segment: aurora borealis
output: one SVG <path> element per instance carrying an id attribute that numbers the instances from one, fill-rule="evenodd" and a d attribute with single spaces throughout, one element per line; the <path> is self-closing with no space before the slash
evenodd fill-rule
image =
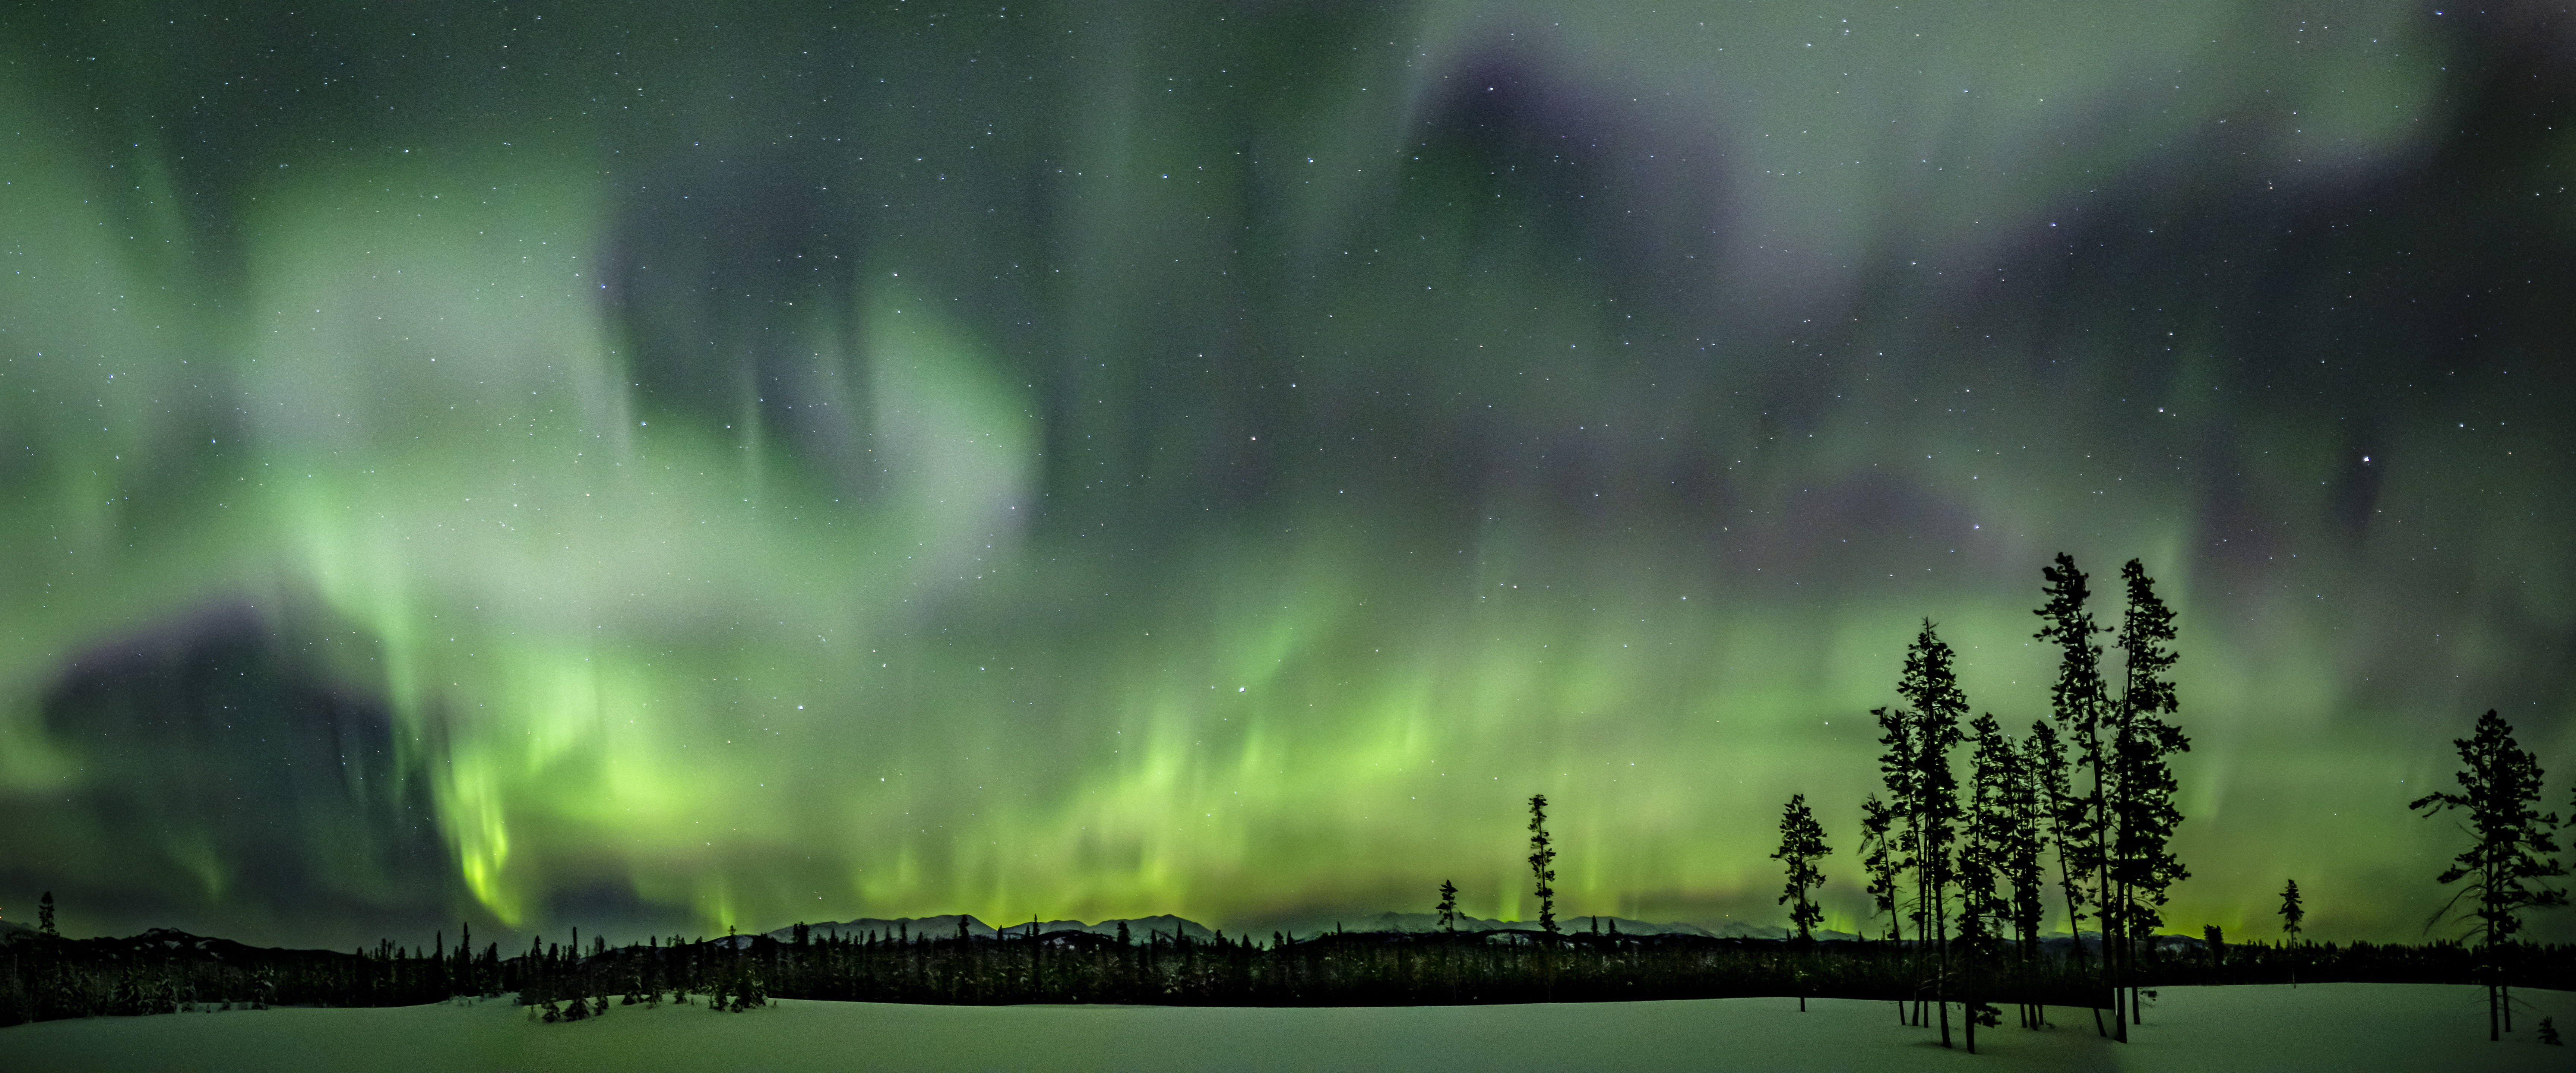
<path id="1" fill-rule="evenodd" d="M 1804 792 L 1828 830 L 1826 927 L 1851 930 L 1865 904 L 1850 851 L 1903 648 L 1925 615 L 1959 651 L 1969 702 L 2019 730 L 2046 713 L 2050 653 L 2032 641 L 2043 562 L 2071 551 L 2106 593 L 2121 561 L 2141 557 L 2180 616 L 2184 882 L 2167 917 L 2269 939 L 2274 891 L 2298 878 L 2315 939 L 2416 939 L 2456 833 L 2403 807 L 2457 767 L 2448 742 L 2496 707 L 2550 771 L 2548 809 L 2576 808 L 2576 510 L 2568 490 L 2576 22 L 2542 5 L 1988 5 L 1309 3 L 946 6 L 911 0 L 853 5 L 204 5 L 45 5 L 0 24 L 0 911 L 14 921 L 48 888 L 76 935 L 157 926 L 332 947 L 472 920 L 478 937 L 972 912 L 988 920 L 1176 914 L 1235 929 L 1321 912 L 1424 911 L 1445 877 L 1476 916 L 1527 917 L 1521 801 L 1553 801 L 1561 914 L 1775 923 L 1779 803 Z"/>

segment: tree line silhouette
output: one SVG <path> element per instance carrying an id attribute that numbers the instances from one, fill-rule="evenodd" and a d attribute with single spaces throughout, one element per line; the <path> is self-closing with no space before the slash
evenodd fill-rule
<path id="1" fill-rule="evenodd" d="M 1614 922 L 1600 932 L 1329 932 L 1306 938 L 1199 937 L 1165 932 L 1117 937 L 1065 930 L 1032 934 L 1024 924 L 993 935 L 827 934 L 808 928 L 788 940 L 757 936 L 686 941 L 663 937 L 623 946 L 567 944 L 504 957 L 495 944 L 469 954 L 391 946 L 350 952 L 259 950 L 157 929 L 129 939 L 19 941 L 0 953 L 0 1022 L 288 1006 L 373 1007 L 514 995 L 533 1020 L 573 1020 L 664 1004 L 738 1013 L 780 998 L 947 1004 L 1078 1003 L 1343 1006 L 1641 1000 L 1799 995 L 1892 1001 L 1904 1010 L 1921 995 L 1921 962 L 1910 945 L 1879 940 L 1780 940 L 1620 934 Z M 2576 948 L 2508 945 L 2498 955 L 2451 940 L 2420 944 L 2229 943 L 2222 949 L 2172 936 L 2140 946 L 2136 965 L 2144 986 L 2345 981 L 2475 983 L 2494 978 L 2529 986 L 2565 986 L 2576 974 Z M 2061 955 L 2013 964 L 1984 982 L 1990 1000 L 2079 1007 L 2102 1001 L 2099 980 Z"/>
<path id="2" fill-rule="evenodd" d="M 982 1004 L 1034 1002 L 1244 1005 L 1357 1005 L 1584 1001 L 1797 995 L 1892 1000 L 1903 1024 L 1938 1027 L 1948 1047 L 1956 1003 L 1969 1050 L 2010 1004 L 2022 1028 L 2044 1028 L 2048 1005 L 2089 1008 L 2099 1033 L 2123 1040 L 2158 985 L 2342 981 L 2483 983 L 2494 1037 L 2511 1030 L 2511 987 L 2576 984 L 2576 948 L 2523 941 L 2523 913 L 2565 904 L 2550 815 L 2537 812 L 2543 772 L 2492 710 L 2461 740 L 2460 792 L 2427 794 L 2409 806 L 2428 815 L 2460 810 L 2473 842 L 2437 880 L 2461 886 L 2439 914 L 2470 923 L 2469 942 L 2315 944 L 2300 938 L 2306 908 L 2295 879 L 2281 891 L 2282 942 L 2230 942 L 2212 925 L 2197 939 L 2160 933 L 2171 888 L 2190 874 L 2168 847 L 2181 818 L 2170 758 L 2191 745 L 2176 723 L 2174 618 L 2137 559 L 2121 568 L 2124 603 L 2115 628 L 2095 624 L 2086 575 L 2063 553 L 2044 569 L 2038 632 L 2060 654 L 2047 716 L 2016 738 L 1989 712 L 1970 718 L 1952 650 L 1927 618 L 1908 647 L 1895 690 L 1901 703 L 1876 709 L 1882 787 L 1864 798 L 1857 859 L 1871 907 L 1865 937 L 1818 939 L 1825 860 L 1834 852 L 1804 793 L 1791 796 L 1778 823 L 1789 935 L 1778 940 L 1667 933 L 1629 936 L 1593 917 L 1591 931 L 1564 931 L 1555 915 L 1557 840 L 1548 830 L 1545 794 L 1528 798 L 1528 863 L 1538 910 L 1535 930 L 1460 931 L 1455 882 L 1440 884 L 1434 931 L 1248 936 L 1046 930 L 1035 921 L 977 937 L 961 915 L 954 934 L 916 934 L 908 924 L 847 934 L 796 924 L 786 936 L 653 937 L 641 944 L 532 942 L 523 954 L 473 946 L 469 924 L 451 949 L 440 932 L 426 950 L 385 943 L 348 952 L 271 950 L 159 929 L 124 939 L 66 939 L 55 932 L 51 892 L 39 903 L 39 929 L 0 944 L 0 1022 L 295 1005 L 388 1006 L 510 994 L 538 1021 L 580 1020 L 669 1003 L 737 1013 L 783 998 Z M 2041 934 L 2053 899 L 2069 935 Z"/>

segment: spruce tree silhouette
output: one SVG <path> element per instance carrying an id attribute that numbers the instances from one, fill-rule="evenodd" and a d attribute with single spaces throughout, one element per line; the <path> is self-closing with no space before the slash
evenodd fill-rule
<path id="1" fill-rule="evenodd" d="M 2081 935 L 2085 899 L 2080 883 L 2092 883 L 2090 904 L 2100 908 L 2104 986 L 2116 996 L 2117 980 L 2111 961 L 2110 876 L 2106 782 L 2109 777 L 2102 731 L 2108 707 L 2108 691 L 2099 666 L 2103 648 L 2093 638 L 2109 630 L 2096 625 L 2085 605 L 2089 597 L 2087 578 L 2069 554 L 2060 552 L 2053 567 L 2043 566 L 2045 604 L 2034 612 L 2044 623 L 2033 639 L 2056 643 L 2061 661 L 2051 689 L 2052 743 L 2062 739 L 2076 750 L 2075 764 L 2090 773 L 2089 784 L 2080 796 L 2072 792 L 2063 743 L 2053 750 L 2057 807 L 2052 817 L 2052 832 L 2057 845 L 2077 973 L 2084 972 L 2084 950 Z M 2095 1005 L 2096 1033 L 2106 1033 Z M 2118 1037 L 2125 1042 L 2125 1021 Z"/>
<path id="2" fill-rule="evenodd" d="M 51 937 L 59 937 L 55 921 L 55 901 L 50 889 L 42 892 L 39 903 L 39 934 Z"/>
<path id="3" fill-rule="evenodd" d="M 2491 709 L 2478 720 L 2472 737 L 2453 741 L 2465 767 L 2455 775 L 2462 792 L 2436 792 L 2415 800 L 2408 807 L 2430 816 L 2452 809 L 2467 811 L 2472 842 L 2437 879 L 2442 885 L 2468 880 L 2427 922 L 2428 930 L 2467 899 L 2487 983 L 2491 1041 L 2500 1040 L 2499 1018 L 2509 1031 L 2509 994 L 2503 982 L 2499 947 L 2521 932 L 2523 911 L 2567 905 L 2567 893 L 2538 881 L 2567 873 L 2552 855 L 2559 850 L 2549 829 L 2559 826 L 2557 815 L 2537 813 L 2544 773 L 2533 754 L 2521 749 L 2512 736 L 2512 727 Z"/>
<path id="4" fill-rule="evenodd" d="M 1953 650 L 1938 638 L 1935 626 L 1927 617 L 1909 651 L 1896 691 L 1911 704 L 1909 733 L 1904 736 L 1912 750 L 1902 758 L 1908 770 L 1906 812 L 1913 841 L 1910 855 L 1917 878 L 1919 936 L 1925 936 L 1937 962 L 1932 996 L 1940 1021 L 1942 1046 L 1951 1046 L 1948 1000 L 1950 964 L 1947 900 L 1955 874 L 1953 851 L 1960 814 L 1956 778 L 1949 765 L 1949 751 L 1963 741 L 1959 723 L 1968 706 L 1956 681 Z"/>
<path id="5" fill-rule="evenodd" d="M 1808 890 L 1822 886 L 1824 875 L 1814 862 L 1832 852 L 1825 840 L 1825 833 L 1801 794 L 1794 794 L 1785 807 L 1780 826 L 1781 846 L 1770 856 L 1785 863 L 1786 883 L 1777 903 L 1793 903 L 1792 917 L 1797 945 L 1803 949 L 1813 944 L 1812 929 L 1822 918 L 1822 909 L 1808 897 Z M 1799 1012 L 1806 1012 L 1806 997 L 1802 986 L 1799 997 Z"/>
<path id="6" fill-rule="evenodd" d="M 2122 697 L 2113 712 L 2111 802 L 2113 903 L 2123 942 L 2121 957 L 2124 978 L 2136 959 L 2136 943 L 2153 936 L 2172 885 L 2191 876 L 2166 846 L 2183 818 L 2175 801 L 2178 788 L 2166 757 L 2190 750 L 2189 738 L 2164 718 L 2178 711 L 2177 691 L 2168 676 L 2178 657 L 2170 646 L 2175 638 L 2174 615 L 2157 595 L 2139 560 L 2131 559 L 2121 569 L 2127 599 L 2116 641 L 2125 658 Z M 2124 1016 L 2133 1023 L 2143 1010 L 2138 990 L 2132 982 Z"/>
<path id="7" fill-rule="evenodd" d="M 1780 846 L 1770 857 L 1785 863 L 1786 883 L 1776 903 L 1793 905 L 1791 916 L 1797 941 L 1802 944 L 1813 943 L 1812 929 L 1822 919 L 1822 909 L 1809 898 L 1808 891 L 1822 886 L 1824 875 L 1814 862 L 1832 852 L 1825 840 L 1825 833 L 1801 794 L 1794 794 L 1786 805 L 1780 824 Z"/>
<path id="8" fill-rule="evenodd" d="M 2281 904 L 2277 912 L 2284 920 L 2283 928 L 2287 944 L 2293 947 L 2297 945 L 2304 914 L 2301 897 L 2295 878 L 2287 879 L 2285 887 L 2281 894 Z M 2291 981 L 2296 988 L 2296 961 L 2292 960 Z"/>
<path id="9" fill-rule="evenodd" d="M 1542 933 L 1551 941 L 1560 933 L 1553 912 L 1554 881 L 1555 875 L 1552 865 L 1556 855 L 1551 838 L 1545 827 L 1547 802 L 1544 794 L 1534 794 L 1529 800 L 1531 818 L 1527 828 L 1531 832 L 1529 862 L 1533 870 L 1536 896 L 1540 904 L 1540 922 Z"/>
<path id="10" fill-rule="evenodd" d="M 1452 881 L 1444 880 L 1439 889 L 1440 897 L 1436 907 L 1439 929 L 1445 933 L 1454 933 L 1456 929 L 1457 906 L 1456 901 L 1458 890 Z"/>
<path id="11" fill-rule="evenodd" d="M 1958 855 L 1959 937 L 1956 947 L 1963 960 L 1959 976 L 1969 988 L 1962 1001 L 1966 1009 L 1968 1052 L 1974 1054 L 1976 1027 L 1997 1027 L 2000 1012 L 1983 1001 L 1981 991 L 2000 955 L 2005 927 L 2013 923 L 2015 905 L 2010 894 L 2017 870 L 2016 854 L 2021 844 L 2020 788 L 2025 782 L 2019 748 L 1990 713 L 1981 715 L 1970 725 L 1973 747 L 1965 836 Z M 2036 873 L 2035 860 L 2028 871 Z"/>

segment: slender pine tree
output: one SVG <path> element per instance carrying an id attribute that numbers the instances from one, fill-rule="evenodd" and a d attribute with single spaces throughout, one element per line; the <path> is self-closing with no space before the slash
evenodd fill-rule
<path id="1" fill-rule="evenodd" d="M 2467 811 L 2472 842 L 2437 879 L 2442 885 L 2468 880 L 2435 914 L 2428 927 L 2459 910 L 2462 900 L 2470 901 L 2463 914 L 2472 921 L 2471 934 L 2478 942 L 2488 991 L 2491 1041 L 2500 1040 L 2499 1017 L 2509 1018 L 2509 994 L 2503 988 L 2499 947 L 2522 931 L 2524 911 L 2567 905 L 2567 894 L 2540 881 L 2567 873 L 2553 855 L 2559 850 L 2549 829 L 2559 826 L 2557 815 L 2538 813 L 2544 773 L 2533 754 L 2521 749 L 2512 736 L 2512 727 L 2491 709 L 2478 720 L 2472 737 L 2453 741 L 2465 767 L 2455 775 L 2462 791 L 2431 793 L 2409 804 L 2428 817 L 2452 809 Z"/>
<path id="2" fill-rule="evenodd" d="M 1452 880 L 1444 880 L 1439 889 L 1440 897 L 1436 907 L 1439 929 L 1445 933 L 1454 933 L 1456 929 L 1457 905 L 1458 889 Z"/>
<path id="3" fill-rule="evenodd" d="M 2287 880 L 2281 895 L 2281 903 L 2277 912 L 2284 920 L 2285 945 L 2295 949 L 2298 945 L 2304 917 L 2304 910 L 2301 896 L 2295 878 Z M 2291 981 L 2295 989 L 2297 985 L 2296 972 L 2298 954 L 2294 954 L 2291 963 Z"/>
<path id="4" fill-rule="evenodd" d="M 1543 794 L 1534 794 L 1529 800 L 1531 817 L 1527 828 L 1531 832 L 1529 862 L 1533 870 L 1536 896 L 1539 901 L 1541 931 L 1551 941 L 1560 933 L 1553 912 L 1554 881 L 1555 875 L 1552 865 L 1556 852 L 1545 826 L 1547 801 Z"/>
<path id="5" fill-rule="evenodd" d="M 2069 554 L 2060 552 L 2053 565 L 2042 568 L 2044 604 L 2034 612 L 2044 623 L 2033 639 L 2055 643 L 2060 651 L 2059 671 L 2051 687 L 2052 741 L 2061 733 L 2075 751 L 2073 763 L 2089 775 L 2079 795 L 2071 786 L 2072 777 L 2060 777 L 2052 825 L 2067 897 L 2077 973 L 2084 972 L 2081 908 L 2088 902 L 2099 908 L 2105 988 L 2117 992 L 2109 938 L 2115 929 L 2110 917 L 2107 794 L 2108 767 L 2102 732 L 2109 705 L 2107 687 L 2099 664 L 2104 651 L 2094 638 L 2109 630 L 2096 625 L 2086 603 L 2089 598 L 2088 579 Z M 2067 776 L 2064 746 L 2058 748 L 2056 770 Z M 2081 883 L 2091 884 L 2091 898 L 2085 898 Z M 2101 1031 L 2099 1007 L 2095 1007 L 2096 1032 Z M 2126 1039 L 2124 1023 L 2118 1038 Z"/>
<path id="6" fill-rule="evenodd" d="M 2157 595 L 2139 560 L 2131 559 L 2121 569 L 2127 600 L 2116 642 L 2125 657 L 2122 698 L 2114 713 L 2111 792 L 2113 887 L 2123 941 L 2122 966 L 2135 965 L 2137 943 L 2151 939 L 2172 885 L 2191 875 L 2167 847 L 2182 818 L 2176 800 L 2178 787 L 2167 758 L 2190 749 L 2189 738 L 2166 719 L 2178 710 L 2177 692 L 2169 676 L 2176 661 L 2174 615 Z M 2133 1023 L 2142 1011 L 2137 987 L 2131 982 L 2125 1016 Z"/>
<path id="7" fill-rule="evenodd" d="M 1809 898 L 1808 892 L 1822 885 L 1825 876 L 1815 862 L 1832 852 L 1825 839 L 1825 833 L 1801 794 L 1793 794 L 1784 811 L 1780 826 L 1781 843 L 1771 857 L 1784 862 L 1786 880 L 1783 892 L 1777 901 L 1784 904 L 1794 903 L 1791 916 L 1797 940 L 1801 944 L 1813 943 L 1813 927 L 1821 921 L 1822 909 Z"/>
<path id="8" fill-rule="evenodd" d="M 1956 682 L 1953 650 L 1938 638 L 1935 626 L 1927 617 L 1909 653 L 1896 691 L 1912 705 L 1911 799 L 1906 807 L 1917 839 L 1913 851 L 1921 919 L 1929 925 L 1928 947 L 1937 961 L 1933 999 L 1939 1015 L 1943 1047 L 1951 1046 L 1947 991 L 1950 971 L 1946 897 L 1955 869 L 1953 851 L 1960 814 L 1956 780 L 1948 755 L 1962 740 L 1960 722 L 1968 705 Z"/>
<path id="9" fill-rule="evenodd" d="M 1975 1053 L 1975 1029 L 1999 1025 L 1999 1011 L 1983 1001 L 1984 985 L 1998 959 L 2005 927 L 2010 923 L 2012 907 L 2007 888 L 2017 823 L 2014 812 L 2015 786 L 2021 781 L 2018 748 L 1990 713 L 1981 715 L 1969 726 L 1973 749 L 1964 835 L 1958 855 L 1957 878 L 1959 906 L 1957 950 L 1969 1053 Z"/>

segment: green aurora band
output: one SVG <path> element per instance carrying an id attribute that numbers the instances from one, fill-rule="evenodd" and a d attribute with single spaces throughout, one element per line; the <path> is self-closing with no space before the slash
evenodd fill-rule
<path id="1" fill-rule="evenodd" d="M 2106 597 L 2121 560 L 2141 557 L 2181 615 L 2183 883 L 2168 918 L 2264 938 L 2283 877 L 2298 877 L 2317 938 L 2417 936 L 2456 832 L 2406 814 L 2481 709 L 2501 708 L 2552 771 L 2551 809 L 2576 774 L 2566 372 L 2570 81 L 2497 41 L 2564 58 L 2564 23 L 2380 5 L 2126 9 L 2003 3 L 1975 19 L 1897 9 L 1681 4 L 1574 9 L 1430 5 L 1129 5 L 1099 14 L 805 10 L 722 23 L 541 5 L 410 16 L 251 9 L 167 21 L 152 4 L 6 16 L 0 93 L 0 894 L 10 910 L 53 888 L 74 932 L 160 925 L 323 945 L 470 915 L 478 932 L 721 928 L 966 911 L 992 921 L 1176 913 L 1230 928 L 1427 905 L 1447 877 L 1478 916 L 1528 917 L 1521 802 L 1546 792 L 1563 847 L 1560 913 L 1777 924 L 1776 814 L 1793 791 L 1816 803 L 1832 840 L 1827 927 L 1863 929 L 1852 848 L 1903 646 L 1926 615 L 1961 652 L 1967 696 L 2018 730 L 2045 714 L 2051 655 L 2031 640 L 2043 561 L 2072 551 Z M 241 652 L 244 701 L 134 684 Z M 2555 78 L 2507 121 L 2488 83 Z M 320 732 L 338 767 L 275 759 Z M 323 732 L 289 709 L 337 697 Z"/>

